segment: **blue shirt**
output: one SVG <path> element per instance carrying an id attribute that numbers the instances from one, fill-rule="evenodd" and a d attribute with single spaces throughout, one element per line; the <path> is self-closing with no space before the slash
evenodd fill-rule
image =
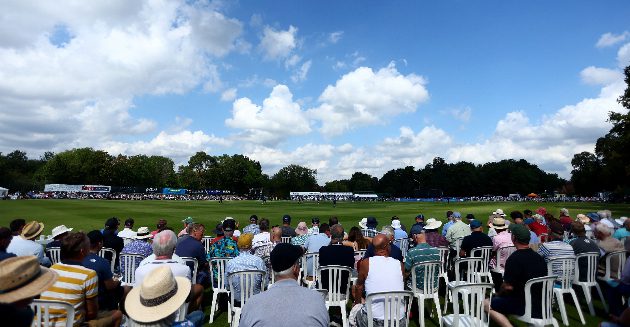
<path id="1" fill-rule="evenodd" d="M 230 260 L 226 264 L 226 281 L 228 275 L 235 272 L 249 270 L 261 270 L 266 272 L 266 268 L 264 262 L 260 257 L 253 255 L 248 252 L 242 252 L 242 250 L 238 256 Z M 240 301 L 240 283 L 237 278 L 233 278 L 230 282 L 234 288 L 234 292 L 235 300 Z M 258 277 L 256 277 L 254 283 L 254 294 L 260 293 L 261 279 Z"/>
<path id="2" fill-rule="evenodd" d="M 94 270 L 97 274 L 98 278 L 98 300 L 99 308 L 106 310 L 112 310 L 118 308 L 115 300 L 105 287 L 105 281 L 111 279 L 113 275 L 110 262 L 107 260 L 94 253 L 89 253 L 83 260 L 81 264 L 83 267 Z"/>
<path id="3" fill-rule="evenodd" d="M 1 251 L 0 249 L 0 261 L 1 261 L 8 258 L 15 257 L 16 255 L 12 253 L 8 253 L 5 251 Z"/>
<path id="4" fill-rule="evenodd" d="M 306 253 L 318 253 L 320 248 L 330 244 L 330 238 L 324 233 L 314 235 L 310 236 L 305 242 L 304 247 L 306 249 Z M 313 264 L 312 261 L 312 257 L 307 257 L 307 276 L 315 276 L 312 268 Z"/>
<path id="5" fill-rule="evenodd" d="M 394 229 L 394 236 L 396 247 L 397 245 L 400 249 L 400 241 L 397 240 L 401 239 L 405 239 L 408 238 L 408 235 L 404 230 L 400 229 Z"/>
<path id="6" fill-rule="evenodd" d="M 199 271 L 207 270 L 208 264 L 207 260 L 204 246 L 201 242 L 196 239 L 192 237 L 187 237 L 180 242 L 176 247 L 175 254 L 181 257 L 191 257 L 197 259 Z"/>
<path id="7" fill-rule="evenodd" d="M 454 223 L 454 221 L 450 220 L 452 221 L 450 221 L 445 224 L 444 224 L 442 232 L 443 237 L 444 236 L 446 236 L 448 230 Z"/>
<path id="8" fill-rule="evenodd" d="M 258 225 L 253 223 L 248 225 L 243 228 L 243 234 L 244 234 L 248 233 L 256 235 L 256 234 L 260 233 L 260 230 Z"/>

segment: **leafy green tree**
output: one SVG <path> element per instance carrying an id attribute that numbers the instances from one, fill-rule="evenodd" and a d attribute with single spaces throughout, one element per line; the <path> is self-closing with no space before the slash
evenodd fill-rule
<path id="1" fill-rule="evenodd" d="M 316 179 L 316 170 L 311 169 L 298 165 L 292 164 L 282 168 L 271 178 L 271 184 L 276 195 L 282 198 L 288 197 L 290 191 L 315 191 L 319 189 Z"/>
<path id="2" fill-rule="evenodd" d="M 87 184 L 109 184 L 110 178 L 108 175 L 113 157 L 106 152 L 101 150 L 95 150 L 91 148 L 77 148 L 59 153 L 55 155 L 42 166 L 38 174 L 39 178 L 45 183 Z"/>
<path id="3" fill-rule="evenodd" d="M 376 192 L 378 184 L 378 178 L 361 172 L 355 172 L 351 177 L 350 182 L 350 186 L 352 191 L 356 193 L 369 192 Z"/>

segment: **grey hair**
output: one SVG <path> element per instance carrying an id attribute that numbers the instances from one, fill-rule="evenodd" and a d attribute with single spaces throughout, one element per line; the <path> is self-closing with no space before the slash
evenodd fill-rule
<path id="1" fill-rule="evenodd" d="M 383 234 L 389 237 L 393 237 L 394 235 L 394 228 L 388 225 L 382 227 L 381 234 Z"/>
<path id="2" fill-rule="evenodd" d="M 598 223 L 595 227 L 596 231 L 602 234 L 608 235 L 612 235 L 612 231 L 610 227 L 602 223 Z"/>
<path id="3" fill-rule="evenodd" d="M 128 320 L 129 324 L 130 327 L 168 327 L 172 326 L 175 321 L 176 321 L 178 312 L 177 311 L 167 317 L 162 319 L 158 321 L 145 323 L 135 321 L 131 319 Z"/>
<path id="4" fill-rule="evenodd" d="M 562 208 L 561 210 L 560 208 L 560 213 L 565 215 L 569 215 L 569 210 L 566 208 Z"/>
<path id="5" fill-rule="evenodd" d="M 339 224 L 334 224 L 330 229 L 331 236 L 331 240 L 340 241 L 342 241 L 344 237 L 344 231 L 343 227 Z"/>
<path id="6" fill-rule="evenodd" d="M 601 210 L 597 212 L 597 213 L 601 220 L 602 219 L 607 219 L 611 217 L 611 211 L 609 210 Z"/>
<path id="7" fill-rule="evenodd" d="M 153 241 L 152 245 L 153 253 L 157 256 L 168 256 L 173 254 L 176 246 L 177 238 L 174 232 L 170 230 L 165 230 L 155 235 Z"/>

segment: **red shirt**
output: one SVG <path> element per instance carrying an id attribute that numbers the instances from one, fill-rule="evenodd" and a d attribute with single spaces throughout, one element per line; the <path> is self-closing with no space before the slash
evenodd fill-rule
<path id="1" fill-rule="evenodd" d="M 538 236 L 539 236 L 544 233 L 548 234 L 548 230 L 547 226 L 543 225 L 537 221 L 534 221 L 534 222 L 528 225 L 530 229 L 531 230 Z"/>

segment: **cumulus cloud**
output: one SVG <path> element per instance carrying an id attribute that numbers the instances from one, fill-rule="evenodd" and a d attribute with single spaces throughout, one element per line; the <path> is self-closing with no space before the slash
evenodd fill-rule
<path id="1" fill-rule="evenodd" d="M 233 105 L 232 112 L 232 117 L 225 121 L 226 125 L 230 127 L 243 130 L 237 137 L 255 144 L 275 145 L 284 140 L 290 136 L 308 134 L 311 130 L 310 124 L 305 114 L 301 109 L 299 104 L 293 101 L 293 96 L 288 87 L 284 85 L 277 85 L 273 89 L 269 97 L 264 100 L 262 106 L 255 104 L 248 98 L 241 98 L 236 100 Z"/>
<path id="2" fill-rule="evenodd" d="M 297 45 L 297 41 L 296 37 L 298 29 L 290 25 L 287 31 L 273 29 L 272 27 L 266 26 L 263 31 L 263 35 L 260 43 L 259 48 L 263 53 L 265 59 L 270 60 L 283 59 L 288 57 Z"/>
<path id="3" fill-rule="evenodd" d="M 419 104 L 428 100 L 429 94 L 425 87 L 426 82 L 421 76 L 410 74 L 406 76 L 399 73 L 393 63 L 375 72 L 371 68 L 361 67 L 341 77 L 334 86 L 329 84 L 319 98 L 322 105 L 309 111 L 310 116 L 321 121 L 320 131 L 326 135 L 338 135 L 355 128 L 368 125 L 381 124 L 390 117 L 404 113 L 414 112 Z"/>
<path id="4" fill-rule="evenodd" d="M 587 84 L 596 85 L 602 85 L 609 84 L 616 81 L 623 79 L 623 74 L 618 70 L 590 66 L 582 70 L 580 74 L 583 82 Z"/>
<path id="5" fill-rule="evenodd" d="M 601 36 L 596 44 L 596 47 L 600 48 L 609 47 L 624 41 L 630 36 L 630 32 L 626 31 L 623 32 L 619 34 L 614 34 L 609 32 L 602 35 Z"/>
<path id="6" fill-rule="evenodd" d="M 275 148 L 260 146 L 255 146 L 245 150 L 245 155 L 252 159 L 260 162 L 264 172 L 270 175 L 274 174 L 280 169 L 290 164 L 297 164 L 312 169 L 316 169 L 318 173 L 317 179 L 321 183 L 336 178 L 337 174 L 333 174 L 334 170 L 330 169 L 330 161 L 335 155 L 336 150 L 334 146 L 327 144 L 315 144 L 309 143 L 298 147 L 291 151 L 285 151 Z"/>
<path id="7" fill-rule="evenodd" d="M 617 59 L 619 67 L 624 67 L 630 64 L 630 43 L 627 43 L 619 49 L 617 55 Z"/>

